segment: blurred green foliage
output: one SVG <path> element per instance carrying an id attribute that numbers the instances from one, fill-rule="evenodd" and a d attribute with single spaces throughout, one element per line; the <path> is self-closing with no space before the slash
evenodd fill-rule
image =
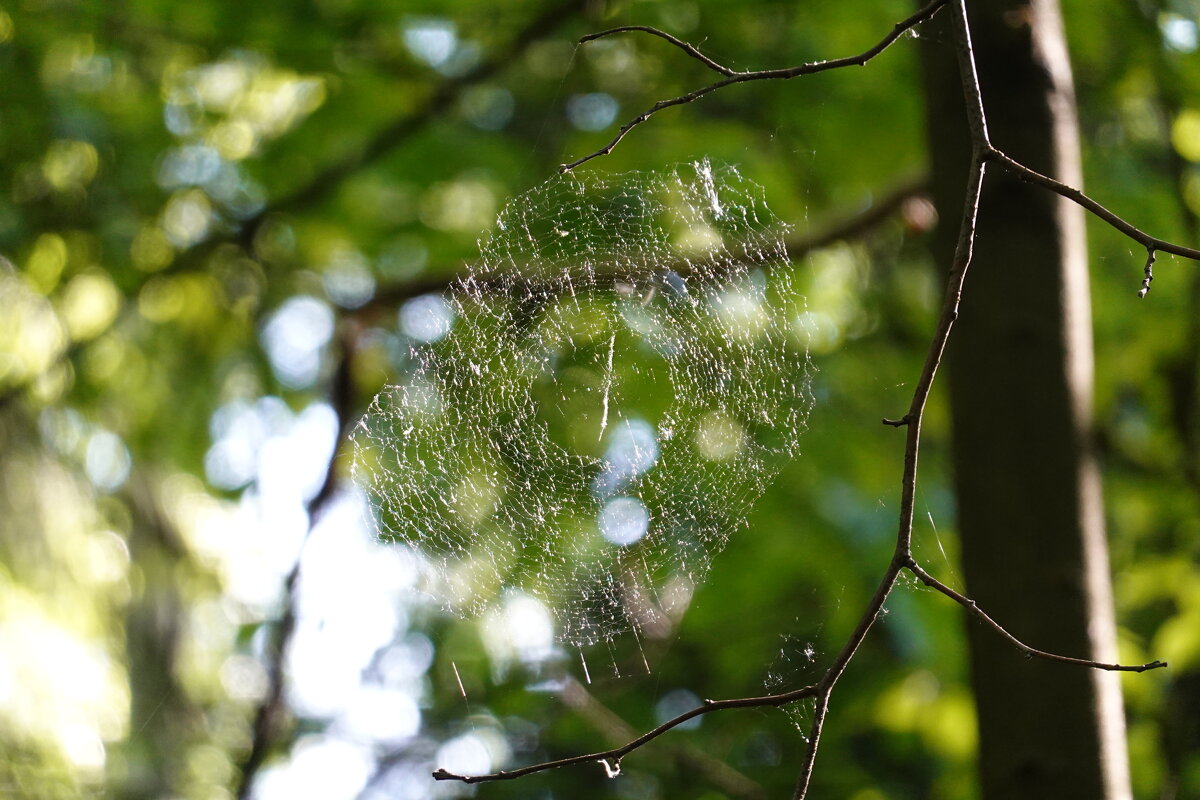
<path id="1" fill-rule="evenodd" d="M 291 3 L 15 0 L 0 8 L 0 685 L 0 793 L 16 797 L 225 797 L 235 792 L 266 683 L 267 641 L 321 476 L 295 476 L 264 455 L 266 441 L 303 423 L 331 429 L 330 404 L 351 424 L 377 391 L 412 367 L 396 313 L 404 301 L 460 274 L 505 199 L 547 179 L 559 164 L 602 146 L 625 118 L 710 80 L 702 65 L 653 37 L 614 38 L 576 47 L 579 35 L 620 24 L 659 25 L 734 68 L 785 66 L 862 51 L 911 10 L 897 0 L 834 4 L 684 0 L 550 3 L 312 0 Z M 931 326 L 937 279 L 921 239 L 928 222 L 912 206 L 851 241 L 835 242 L 796 261 L 791 278 L 830 324 L 813 346 L 816 406 L 799 449 L 719 559 L 676 627 L 645 645 L 649 675 L 630 641 L 591 658 L 591 697 L 639 731 L 657 724 L 655 706 L 677 688 L 715 699 L 803 685 L 838 650 L 891 553 L 903 441 L 877 420 L 906 408 Z M 1200 295 L 1195 265 L 1163 256 L 1150 298 L 1136 302 L 1142 256 L 1113 230 L 1089 222 L 1098 372 L 1097 414 L 1124 661 L 1170 660 L 1171 671 L 1125 678 L 1135 795 L 1143 798 L 1200 796 L 1200 426 L 1197 401 Z M 701 157 L 738 165 L 800 237 L 869 205 L 925 168 L 917 48 L 948 46 L 917 32 L 866 67 L 788 82 L 741 85 L 655 118 L 587 170 L 655 169 Z M 1200 64 L 1195 0 L 1066 0 L 1064 11 L 1077 78 L 1088 192 L 1154 235 L 1195 244 L 1200 210 Z M 973 798 L 975 740 L 959 613 L 939 596 L 905 586 L 837 688 L 812 795 L 853 798 Z M 552 667 L 581 676 L 573 653 L 532 672 L 486 645 L 483 627 L 410 602 L 395 621 L 394 652 L 410 652 L 421 725 L 396 745 L 361 743 L 341 776 L 352 788 L 374 775 L 390 797 L 434 797 L 456 790 L 426 777 L 442 743 L 470 736 L 525 763 L 614 745 L 603 709 L 543 689 Z M 718 760 L 775 796 L 790 790 L 803 743 L 792 712 L 723 712 L 631 755 L 614 782 L 596 765 L 478 789 L 486 797 L 720 798 L 737 794 L 695 759 Z M 934 392 L 918 497 L 918 557 L 954 583 L 954 501 L 947 488 L 945 398 Z M 271 752 L 263 783 L 338 734 L 338 713 L 298 703 Z M 261 507 L 282 476 L 313 485 L 291 488 L 286 510 Z M 353 596 L 366 575 L 349 574 L 320 597 Z M 345 352 L 354 355 L 345 398 L 334 397 Z"/>

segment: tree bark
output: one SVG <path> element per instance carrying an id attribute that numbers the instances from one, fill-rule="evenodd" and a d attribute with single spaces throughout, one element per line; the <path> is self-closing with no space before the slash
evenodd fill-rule
<path id="1" fill-rule="evenodd" d="M 980 208 L 975 256 L 948 354 L 955 478 L 964 573 L 968 592 L 999 622 L 1031 646 L 1085 658 L 1115 662 L 1115 633 L 1100 480 L 1092 444 L 1092 345 L 1085 234 L 1081 209 L 1062 198 L 1018 182 L 993 166 L 988 172 Z M 968 634 L 972 682 L 978 710 L 981 783 L 984 800 L 1056 798 L 1119 800 L 1130 797 L 1122 702 L 1117 675 L 1024 658 L 987 628 L 970 622 Z M 974 0 L 968 7 L 992 143 L 1027 165 L 1077 187 L 1082 183 L 1072 80 L 1057 0 Z M 971 153 L 947 28 L 930 27 L 923 55 L 935 201 L 943 221 L 933 243 L 940 264 L 950 264 Z"/>

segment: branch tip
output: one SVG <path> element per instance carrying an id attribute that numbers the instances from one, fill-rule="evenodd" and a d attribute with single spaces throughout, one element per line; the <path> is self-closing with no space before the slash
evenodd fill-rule
<path id="1" fill-rule="evenodd" d="M 440 768 L 432 774 L 435 780 L 457 780 L 467 783 L 515 779 L 531 773 L 599 761 L 610 778 L 619 773 L 621 758 L 691 718 L 724 709 L 787 705 L 802 698 L 815 697 L 813 719 L 802 769 L 792 799 L 803 800 L 807 794 L 824 721 L 834 686 L 881 612 L 900 572 L 906 569 L 924 584 L 952 599 L 1015 646 L 1028 659 L 1037 658 L 1096 669 L 1139 672 L 1168 666 L 1159 660 L 1139 665 L 1110 664 L 1051 653 L 1027 646 L 989 616 L 972 599 L 937 580 L 914 561 L 910 548 L 920 426 L 929 392 L 955 320 L 966 272 L 970 264 L 975 234 L 975 224 L 986 164 L 994 161 L 1023 180 L 1049 190 L 1083 207 L 1148 249 L 1145 276 L 1139 296 L 1144 297 L 1153 278 L 1151 269 L 1157 249 L 1200 261 L 1200 251 L 1152 238 L 1079 191 L 1019 163 L 990 144 L 967 21 L 965 0 L 930 0 L 923 8 L 898 24 L 875 45 L 858 55 L 786 68 L 736 73 L 704 56 L 696 48 L 662 31 L 644 26 L 627 26 L 582 36 L 579 44 L 617 33 L 638 31 L 662 38 L 723 76 L 720 80 L 676 97 L 654 103 L 652 107 L 625 123 L 605 146 L 574 161 L 559 165 L 561 175 L 595 158 L 610 154 L 631 130 L 666 108 L 687 104 L 733 84 L 761 80 L 788 79 L 849 66 L 863 66 L 905 34 L 949 5 L 953 8 L 960 72 L 972 135 L 974 172 L 968 187 L 950 281 L 937 328 L 909 412 L 899 419 L 883 418 L 883 425 L 910 428 L 905 454 L 900 528 L 895 556 L 849 639 L 816 685 L 781 694 L 717 701 L 706 699 L 696 708 L 685 712 L 617 748 L 485 775 L 459 776 Z"/>
<path id="2" fill-rule="evenodd" d="M 974 600 L 951 588 L 934 577 L 909 557 L 903 566 L 924 583 L 962 606 L 973 616 L 989 627 L 1023 653 L 1026 661 L 1035 658 L 1093 669 L 1118 672 L 1143 672 L 1153 669 L 1165 668 L 1167 663 L 1159 660 L 1139 665 L 1127 665 L 1116 663 L 1109 663 L 1063 655 L 1038 649 L 1026 644 L 989 616 Z"/>
<path id="3" fill-rule="evenodd" d="M 1158 239 L 1141 230 L 1079 190 L 1040 173 L 1017 161 L 997 148 L 989 146 L 986 152 L 986 160 L 996 162 L 1023 181 L 1039 186 L 1074 202 L 1129 238 L 1145 247 L 1148 253 L 1147 274 L 1153 279 L 1149 271 L 1155 257 L 1155 252 L 1159 250 L 1190 259 L 1200 261 L 1200 249 L 1185 246 Z M 1143 282 L 1142 297 L 1149 289 L 1149 279 Z"/>
<path id="4" fill-rule="evenodd" d="M 606 147 L 569 164 L 569 170 L 589 160 L 610 153 L 630 129 L 645 122 L 652 115 L 669 107 L 691 103 L 712 92 L 736 83 L 763 80 L 784 80 L 850 66 L 863 66 L 888 48 L 907 31 L 933 17 L 950 0 L 931 0 L 927 5 L 893 27 L 889 33 L 873 46 L 857 55 L 822 61 L 811 62 L 788 68 L 741 72 L 728 68 L 704 55 L 693 46 L 661 30 L 647 26 L 624 26 L 586 35 L 580 39 L 580 43 L 623 32 L 641 32 L 662 38 L 723 77 L 718 81 L 670 99 L 658 101 L 647 111 L 623 125 L 613 139 Z"/>

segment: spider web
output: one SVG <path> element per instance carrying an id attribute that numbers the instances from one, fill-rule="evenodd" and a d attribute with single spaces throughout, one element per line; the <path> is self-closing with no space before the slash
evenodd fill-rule
<path id="1" fill-rule="evenodd" d="M 705 161 L 661 172 L 595 177 L 560 176 L 509 202 L 481 247 L 481 262 L 445 294 L 411 300 L 400 315 L 409 339 L 409 372 L 377 397 L 353 433 L 355 477 L 371 500 L 379 536 L 417 547 L 428 565 L 426 589 L 459 615 L 478 615 L 515 590 L 538 599 L 552 613 L 560 641 L 583 648 L 645 629 L 673 615 L 679 583 L 698 584 L 786 458 L 794 455 L 812 403 L 802 298 L 792 290 L 781 222 L 766 206 L 761 189 L 730 167 L 714 167 Z"/>

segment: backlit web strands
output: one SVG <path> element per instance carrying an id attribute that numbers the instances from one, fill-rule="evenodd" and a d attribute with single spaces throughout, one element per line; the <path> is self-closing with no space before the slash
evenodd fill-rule
<path id="1" fill-rule="evenodd" d="M 417 547 L 429 566 L 427 589 L 458 614 L 479 614 L 513 591 L 536 598 L 553 614 L 561 641 L 581 647 L 606 642 L 625 632 L 650 629 L 706 571 L 785 459 L 794 454 L 811 405 L 803 298 L 792 292 L 783 242 L 784 227 L 765 205 L 761 190 L 733 169 L 704 161 L 661 173 L 558 177 L 509 202 L 481 247 L 481 263 L 445 296 L 421 298 L 406 308 L 411 368 L 375 400 L 354 433 L 356 479 L 371 498 L 380 536 Z"/>

